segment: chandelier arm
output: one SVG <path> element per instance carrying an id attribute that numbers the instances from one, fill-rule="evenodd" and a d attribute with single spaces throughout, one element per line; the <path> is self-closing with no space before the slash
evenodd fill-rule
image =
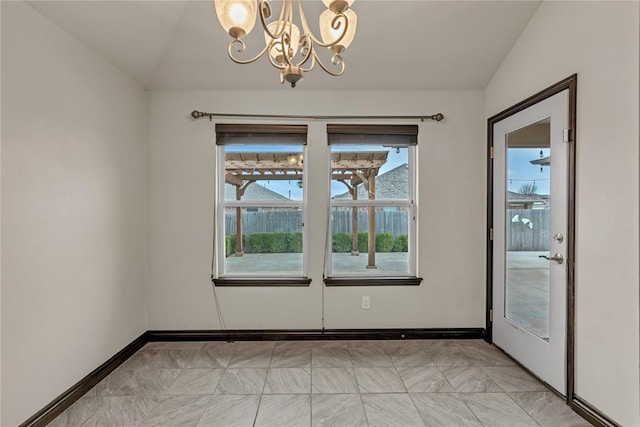
<path id="1" fill-rule="evenodd" d="M 333 29 L 337 29 L 340 24 L 340 18 L 343 18 L 343 22 L 344 28 L 342 32 L 338 38 L 332 43 L 324 47 L 331 47 L 338 44 L 346 36 L 349 25 L 349 20 L 344 13 L 338 13 L 333 19 L 331 23 Z"/>
<path id="2" fill-rule="evenodd" d="M 314 35 L 309 26 L 307 21 L 302 2 L 302 0 L 298 0 L 298 10 L 300 18 L 304 33 L 306 35 L 315 42 L 319 44 L 322 42 Z"/>
<path id="3" fill-rule="evenodd" d="M 236 51 L 240 52 L 244 51 L 246 46 L 244 42 L 240 39 L 234 39 L 229 43 L 228 50 L 228 55 L 231 60 L 236 63 L 241 64 L 247 64 L 252 63 L 259 59 L 267 50 L 268 46 L 265 46 L 260 53 L 258 53 L 255 57 L 248 59 L 244 60 L 236 58 L 232 53 L 232 49 L 234 45 L 240 45 L 236 47 Z"/>
<path id="4" fill-rule="evenodd" d="M 332 26 L 335 30 L 337 28 L 335 23 L 342 18 L 344 24 L 344 28 L 341 34 L 337 39 L 330 43 L 324 43 L 317 37 L 313 33 L 308 24 L 302 3 L 302 0 L 298 0 L 299 9 L 299 13 L 304 32 L 311 39 L 318 45 L 323 47 L 327 47 L 329 48 L 338 44 L 343 39 L 347 32 L 348 28 L 348 19 L 342 12 L 336 13 L 336 15 L 332 21 Z"/>
<path id="5" fill-rule="evenodd" d="M 289 13 L 287 18 L 288 32 L 288 48 L 285 57 L 287 62 L 289 66 L 294 66 L 292 59 L 297 54 L 294 51 L 292 56 L 289 55 L 289 48 L 290 50 L 292 45 L 293 29 L 293 20 L 294 16 L 293 9 L 293 2 L 288 0 L 289 8 Z M 298 41 L 299 45 L 301 43 L 302 37 Z"/>
<path id="6" fill-rule="evenodd" d="M 259 0 L 260 14 L 260 18 L 263 29 L 268 35 L 270 38 L 275 39 L 279 38 L 282 34 L 285 28 L 284 23 L 281 27 L 280 23 L 282 23 L 288 3 L 285 1 L 281 8 L 279 13 L 278 20 L 272 22 L 277 22 L 278 24 L 276 27 L 276 32 L 274 33 L 268 28 L 268 24 L 270 24 L 266 22 L 267 17 L 265 15 L 271 16 L 271 8 L 269 0 Z"/>
<path id="7" fill-rule="evenodd" d="M 303 53 L 303 57 L 300 61 L 297 66 L 302 67 L 310 59 L 312 59 L 312 65 L 307 69 L 303 69 L 303 71 L 311 71 L 314 66 L 313 60 L 314 48 L 312 39 L 305 33 L 301 38 L 300 42 L 303 47 L 301 49 L 301 53 Z"/>
<path id="8" fill-rule="evenodd" d="M 269 54 L 268 53 L 267 57 L 269 61 L 274 67 L 282 70 L 282 69 L 286 68 L 286 66 L 275 61 L 275 59 Z M 266 50 L 271 51 L 273 45 L 274 45 L 279 42 L 275 39 L 274 38 L 268 46 L 267 44 Z"/>
<path id="9" fill-rule="evenodd" d="M 315 66 L 315 61 L 316 63 L 315 56 L 316 55 L 310 55 L 310 57 L 304 60 L 306 61 L 302 62 L 301 62 L 299 66 L 300 66 L 303 72 L 308 72 L 312 70 Z M 308 61 L 309 58 L 311 61 L 311 65 L 307 68 L 302 68 L 302 65 Z"/>
<path id="10" fill-rule="evenodd" d="M 329 48 L 339 44 L 343 39 L 346 35 L 349 27 L 349 19 L 342 13 L 337 13 L 335 17 L 331 20 L 331 27 L 336 30 L 341 24 L 343 25 L 343 30 L 339 36 L 333 42 L 325 44 L 320 42 L 319 45 Z M 340 22 L 342 18 L 342 23 Z"/>
<path id="11" fill-rule="evenodd" d="M 315 60 L 320 67 L 327 73 L 333 76 L 341 76 L 344 72 L 346 68 L 346 65 L 344 60 L 340 56 L 336 54 L 333 58 L 339 58 L 339 62 L 335 63 L 335 65 L 340 65 L 340 71 L 336 72 L 334 72 L 328 69 L 322 62 L 315 52 L 313 52 L 313 55 Z"/>
<path id="12" fill-rule="evenodd" d="M 282 51 L 283 57 L 288 66 L 293 66 L 292 62 L 292 58 L 290 54 L 291 46 L 292 42 L 293 30 L 292 26 L 293 24 L 291 20 L 292 16 L 289 14 L 288 19 L 284 24 L 284 30 L 281 37 Z M 292 53 L 295 55 L 295 52 Z"/>

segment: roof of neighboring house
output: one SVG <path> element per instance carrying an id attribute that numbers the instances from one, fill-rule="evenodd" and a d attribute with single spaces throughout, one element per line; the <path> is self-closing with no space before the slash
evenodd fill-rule
<path id="1" fill-rule="evenodd" d="M 523 194 L 509 191 L 507 194 L 507 199 L 508 207 L 513 209 L 520 208 L 548 208 L 550 205 L 550 195 L 530 194 Z"/>
<path id="2" fill-rule="evenodd" d="M 529 201 L 540 200 L 540 201 L 549 199 L 549 195 L 542 195 L 534 193 L 530 194 L 525 194 L 509 191 L 508 194 L 508 200 L 525 200 Z"/>
<path id="3" fill-rule="evenodd" d="M 252 201 L 275 200 L 288 200 L 286 197 L 263 186 L 255 182 L 248 185 L 242 198 L 242 200 Z M 235 200 L 236 198 L 235 186 L 225 183 L 225 200 Z"/>
<path id="4" fill-rule="evenodd" d="M 408 164 L 405 163 L 376 177 L 375 192 L 376 199 L 408 199 L 408 185 L 409 181 L 408 170 Z M 368 199 L 368 194 L 363 185 L 358 185 L 358 200 L 364 200 Z M 352 199 L 350 194 L 347 190 L 346 192 L 333 197 L 333 199 Z"/>

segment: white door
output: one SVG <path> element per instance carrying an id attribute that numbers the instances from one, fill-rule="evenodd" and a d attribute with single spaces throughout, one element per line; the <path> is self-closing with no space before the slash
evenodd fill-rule
<path id="1" fill-rule="evenodd" d="M 565 130 L 569 128 L 568 105 L 568 90 L 564 90 L 494 124 L 493 131 L 493 179 L 493 342 L 564 396 L 566 391 L 567 254 L 568 182 L 568 146 Z"/>

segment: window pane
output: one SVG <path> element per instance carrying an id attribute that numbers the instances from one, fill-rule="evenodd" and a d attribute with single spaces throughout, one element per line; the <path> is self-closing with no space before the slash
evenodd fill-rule
<path id="1" fill-rule="evenodd" d="M 303 274 L 303 236 L 302 232 L 303 216 L 302 208 L 229 208 L 225 209 L 225 253 L 224 270 L 226 274 L 259 274 L 263 276 L 277 276 L 297 274 Z M 242 238 L 238 239 L 239 234 Z"/>
<path id="2" fill-rule="evenodd" d="M 409 200 L 409 147 L 396 147 L 381 145 L 331 145 L 331 171 L 332 175 L 331 188 L 331 198 L 338 200 L 353 200 L 357 190 L 357 200 L 379 200 L 392 199 Z"/>
<path id="3" fill-rule="evenodd" d="M 408 247 L 408 233 L 409 207 L 362 208 L 335 207 L 331 209 L 332 221 L 332 274 L 377 275 L 410 274 L 410 270 Z M 369 218 L 374 220 L 375 240 L 373 250 L 369 251 Z"/>
<path id="4" fill-rule="evenodd" d="M 225 200 L 260 201 L 270 201 L 303 200 L 303 165 L 304 157 L 303 146 L 291 145 L 229 145 L 223 147 L 225 162 L 224 170 L 225 180 Z"/>

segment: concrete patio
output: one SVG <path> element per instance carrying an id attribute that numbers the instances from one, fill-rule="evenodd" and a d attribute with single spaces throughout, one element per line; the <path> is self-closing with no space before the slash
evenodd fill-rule
<path id="1" fill-rule="evenodd" d="M 507 272 L 506 277 L 507 285 L 506 296 L 507 294 L 506 314 L 507 318 L 540 337 L 548 340 L 549 332 L 549 261 L 538 256 L 543 255 L 548 256 L 550 252 L 538 251 L 507 252 Z"/>
<path id="2" fill-rule="evenodd" d="M 302 253 L 283 253 L 279 254 L 265 253 L 254 254 L 246 253 L 242 257 L 230 256 L 225 259 L 225 272 L 234 274 L 266 272 L 283 273 L 293 273 L 302 271 Z M 368 256 L 366 252 L 354 257 L 349 253 L 332 253 L 333 272 L 337 274 L 350 273 L 374 274 L 379 273 L 406 273 L 408 269 L 408 252 L 390 252 L 386 253 L 376 253 L 376 269 L 366 269 Z"/>

